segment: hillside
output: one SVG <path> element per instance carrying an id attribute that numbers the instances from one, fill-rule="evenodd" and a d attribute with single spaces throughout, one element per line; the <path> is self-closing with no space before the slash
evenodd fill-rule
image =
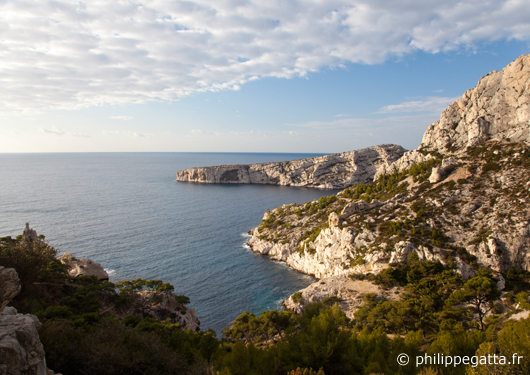
<path id="1" fill-rule="evenodd" d="M 266 213 L 259 227 L 251 230 L 252 237 L 248 243 L 254 251 L 285 262 L 298 271 L 313 275 L 318 279 L 328 278 L 325 283 L 334 287 L 319 287 L 318 282 L 303 291 L 300 298 L 290 298 L 285 304 L 299 312 L 305 303 L 337 296 L 343 309 L 351 318 L 361 304 L 359 290 L 348 280 L 363 279 L 368 274 L 377 274 L 389 267 L 407 263 L 410 254 L 415 254 L 420 260 L 437 261 L 460 274 L 463 280 L 471 279 L 481 267 L 491 271 L 501 290 L 505 285 L 506 273 L 513 269 L 530 270 L 530 233 L 528 227 L 530 216 L 530 111 L 530 56 L 522 56 L 501 71 L 491 73 L 481 79 L 477 86 L 443 112 L 440 120 L 429 126 L 419 149 L 407 152 L 390 166 L 381 166 L 373 182 L 351 186 L 335 195 L 312 202 L 282 206 Z"/>

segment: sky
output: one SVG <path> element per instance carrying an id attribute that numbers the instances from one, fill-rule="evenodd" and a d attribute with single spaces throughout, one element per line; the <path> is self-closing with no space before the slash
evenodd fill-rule
<path id="1" fill-rule="evenodd" d="M 492 70 L 499 70 L 523 54 L 530 54 L 530 7 L 527 0 L 246 0 L 134 1 L 0 0 L 0 152 L 261 152 L 336 153 L 391 142 L 412 150 L 418 146 L 428 125 L 437 120 L 444 109 Z"/>

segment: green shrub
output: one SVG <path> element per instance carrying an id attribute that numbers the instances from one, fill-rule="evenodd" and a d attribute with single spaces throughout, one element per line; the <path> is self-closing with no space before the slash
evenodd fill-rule
<path id="1" fill-rule="evenodd" d="M 496 163 L 491 161 L 489 162 L 487 162 L 482 168 L 482 174 L 484 174 L 490 171 L 496 171 L 500 170 L 500 166 Z"/>
<path id="2" fill-rule="evenodd" d="M 291 297 L 294 303 L 302 303 L 303 301 L 302 292 L 296 292 L 298 293 L 294 293 Z"/>
<path id="3" fill-rule="evenodd" d="M 176 295 L 175 297 L 176 301 L 182 304 L 189 304 L 190 302 L 190 301 L 189 297 L 182 295 Z"/>

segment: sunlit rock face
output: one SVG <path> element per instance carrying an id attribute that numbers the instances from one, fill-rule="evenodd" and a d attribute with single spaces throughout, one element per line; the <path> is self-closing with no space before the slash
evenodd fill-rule
<path id="1" fill-rule="evenodd" d="M 508 139 L 513 142 L 530 141 L 530 134 L 529 130 L 530 118 L 530 55 L 523 55 L 500 71 L 494 71 L 480 79 L 476 87 L 465 92 L 462 97 L 450 105 L 442 114 L 440 120 L 430 125 L 425 133 L 419 150 L 436 151 L 444 154 L 457 151 L 464 151 L 466 147 L 473 146 L 488 139 Z"/>
<path id="2" fill-rule="evenodd" d="M 359 283 L 354 285 L 348 275 L 376 273 L 387 267 L 408 262 L 409 256 L 449 265 L 466 280 L 475 275 L 476 270 L 482 267 L 490 269 L 496 277 L 498 290 L 504 289 L 506 283 L 501 274 L 513 268 L 530 270 L 530 54 L 517 59 L 500 72 L 495 71 L 482 78 L 476 87 L 468 91 L 442 113 L 440 120 L 429 126 L 418 149 L 406 152 L 392 164 L 380 164 L 374 178 L 396 178 L 394 189 L 401 186 L 395 193 L 382 188 L 386 195 L 373 199 L 341 192 L 332 200 L 282 206 L 267 213 L 260 226 L 248 232 L 253 236 L 248 242 L 252 250 L 286 262 L 292 268 L 321 279 L 283 303 L 287 307 L 300 313 L 304 303 L 338 297 L 344 311 L 349 314 L 360 304 L 359 290 L 367 288 Z M 411 170 L 425 168 L 425 175 L 422 179 Z"/>
<path id="3" fill-rule="evenodd" d="M 383 166 L 387 166 L 401 157 L 406 150 L 397 145 L 385 144 L 358 150 L 291 161 L 243 165 L 232 165 L 191 168 L 177 172 L 177 181 L 188 182 L 210 183 L 265 184 L 333 189 L 345 188 L 357 183 L 372 181 L 377 170 Z"/>

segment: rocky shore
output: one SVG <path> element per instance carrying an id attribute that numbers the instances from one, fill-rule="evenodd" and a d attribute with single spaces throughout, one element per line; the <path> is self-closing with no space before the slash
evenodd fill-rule
<path id="1" fill-rule="evenodd" d="M 51 302 L 48 308 L 41 306 L 44 310 L 36 312 L 37 315 L 52 311 L 66 314 L 66 307 L 57 305 L 57 301 L 52 302 L 54 296 L 68 295 L 68 290 L 75 292 L 86 285 L 105 284 L 100 297 L 94 290 L 88 294 L 90 298 L 84 302 L 99 300 L 95 305 L 100 307 L 91 314 L 111 316 L 120 320 L 136 316 L 138 319 L 151 318 L 159 322 L 177 324 L 184 329 L 196 332 L 200 331 L 200 322 L 194 309 L 187 306 L 182 300 L 188 298 L 156 290 L 137 290 L 116 292 L 117 285 L 108 282 L 109 275 L 100 264 L 89 259 L 78 259 L 67 252 L 60 258 L 52 258 L 56 263 L 53 270 L 58 271 L 61 263 L 66 266 L 64 278 L 36 283 L 32 286 L 22 283 L 15 269 L 0 266 L 0 374 L 27 375 L 54 375 L 53 371 L 47 368 L 44 348 L 39 335 L 40 321 L 36 315 L 18 313 L 14 307 L 8 306 L 21 292 L 23 287 L 40 288 L 41 293 Z M 24 245 L 31 255 L 39 256 L 43 249 L 53 249 L 44 242 L 44 237 L 39 235 L 27 225 L 20 239 L 14 240 L 9 237 L 2 238 L 2 245 L 15 241 Z M 77 284 L 77 277 L 88 277 Z M 61 317 L 71 316 L 71 312 Z M 163 284 L 167 287 L 174 288 L 168 284 Z"/>
<path id="2" fill-rule="evenodd" d="M 299 312 L 304 303 L 332 297 L 338 298 L 344 311 L 351 316 L 359 302 L 360 285 L 351 284 L 356 275 L 376 274 L 390 266 L 406 262 L 411 253 L 421 260 L 438 260 L 445 265 L 453 265 L 464 280 L 474 276 L 477 269 L 484 266 L 496 274 L 498 289 L 505 288 L 501 273 L 513 268 L 530 270 L 530 56 L 522 56 L 500 72 L 493 72 L 482 78 L 474 89 L 469 90 L 441 114 L 440 120 L 429 126 L 418 149 L 407 152 L 392 164 L 379 166 L 374 182 L 364 187 L 353 186 L 331 197 L 298 205 L 285 205 L 265 213 L 260 226 L 250 231 L 252 238 L 247 242 L 252 250 L 284 262 L 295 270 L 315 276 L 319 281 L 285 301 L 287 307 Z"/>
<path id="3" fill-rule="evenodd" d="M 401 157 L 406 150 L 400 146 L 389 144 L 385 144 L 359 150 L 292 161 L 278 162 L 244 165 L 231 165 L 191 168 L 177 172 L 177 181 L 186 182 L 238 184 L 264 184 L 318 188 L 325 189 L 341 189 L 359 183 L 371 182 L 378 169 L 389 165 Z"/>

